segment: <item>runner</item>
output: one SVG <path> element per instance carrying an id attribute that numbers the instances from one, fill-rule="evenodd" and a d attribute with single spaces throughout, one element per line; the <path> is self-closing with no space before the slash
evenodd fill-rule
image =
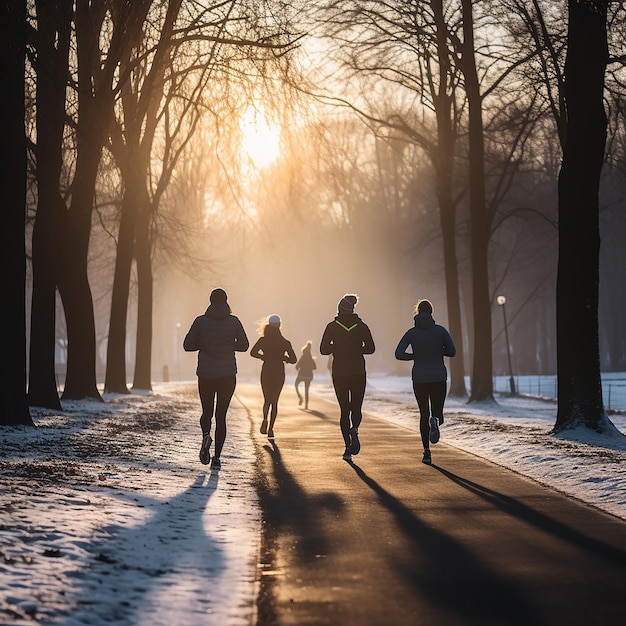
<path id="1" fill-rule="evenodd" d="M 235 351 L 246 352 L 249 346 L 249 342 L 240 320 L 231 313 L 231 309 L 227 301 L 227 294 L 223 289 L 217 288 L 210 293 L 210 304 L 205 313 L 195 319 L 183 342 L 184 351 L 198 351 L 198 359 L 197 370 L 199 394 L 202 406 L 202 414 L 200 421 L 203 437 L 199 457 L 202 464 L 209 464 L 211 457 L 210 453 L 212 420 L 215 413 L 215 453 L 212 465 L 218 468 L 221 464 L 220 457 L 226 436 L 226 416 L 236 385 L 236 377 L 237 369 Z"/>
<path id="2" fill-rule="evenodd" d="M 338 314 L 326 327 L 320 343 L 320 354 L 325 355 L 332 355 L 332 381 L 340 408 L 340 425 L 345 447 L 343 459 L 348 461 L 361 450 L 358 430 L 362 419 L 362 406 L 366 385 L 366 371 L 364 355 L 374 353 L 375 345 L 369 328 L 353 310 L 359 299 L 355 294 L 345 294 L 338 303 Z"/>
<path id="3" fill-rule="evenodd" d="M 299 389 L 300 384 L 304 383 L 304 408 L 308 411 L 309 397 L 309 389 L 314 376 L 314 371 L 316 368 L 315 358 L 311 355 L 312 343 L 309 339 L 302 349 L 301 355 L 296 365 L 297 375 L 295 381 L 295 387 L 299 402 L 299 406 L 303 404 L 303 398 Z"/>
<path id="4" fill-rule="evenodd" d="M 456 353 L 456 348 L 448 331 L 442 326 L 436 324 L 432 316 L 433 307 L 430 301 L 423 299 L 415 306 L 414 326 L 403 335 L 395 350 L 395 359 L 413 362 L 412 373 L 413 388 L 420 412 L 420 432 L 424 450 L 422 462 L 428 464 L 432 463 L 430 444 L 436 444 L 440 437 L 439 425 L 444 423 L 443 410 L 447 389 L 447 371 L 443 360 L 444 356 L 453 357 Z M 406 351 L 410 345 L 411 352 Z"/>
<path id="5" fill-rule="evenodd" d="M 268 439 L 274 438 L 274 425 L 278 412 L 278 402 L 285 380 L 285 362 L 295 364 L 297 359 L 291 343 L 281 335 L 281 319 L 279 315 L 273 314 L 263 321 L 259 329 L 260 337 L 250 351 L 250 355 L 263 361 L 260 378 L 264 398 L 263 417 L 260 432 L 268 435 Z"/>

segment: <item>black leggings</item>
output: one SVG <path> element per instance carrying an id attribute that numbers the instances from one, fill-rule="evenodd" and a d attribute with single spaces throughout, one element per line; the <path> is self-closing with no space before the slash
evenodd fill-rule
<path id="1" fill-rule="evenodd" d="M 420 413 L 420 433 L 424 449 L 429 449 L 429 419 L 431 415 L 438 418 L 441 424 L 443 421 L 443 410 L 447 389 L 447 382 L 445 380 L 426 383 L 413 382 L 413 389 Z"/>
<path id="2" fill-rule="evenodd" d="M 219 457 L 226 437 L 226 416 L 229 405 L 235 390 L 236 382 L 236 375 L 220 378 L 198 378 L 198 386 L 202 409 L 202 415 L 200 419 L 200 424 L 202 429 L 203 435 L 210 434 L 211 430 L 213 416 L 215 415 L 216 422 L 215 431 L 215 457 Z"/>
<path id="3" fill-rule="evenodd" d="M 343 438 L 346 446 L 350 446 L 350 427 L 358 428 L 362 420 L 362 406 L 364 398 L 366 386 L 366 374 L 358 374 L 360 375 L 338 376 L 332 378 L 336 396 L 340 407 L 340 425 Z"/>
<path id="4" fill-rule="evenodd" d="M 278 402 L 285 380 L 285 373 L 284 368 L 277 369 L 273 368 L 264 367 L 262 367 L 260 379 L 264 398 L 263 413 L 263 419 L 267 420 L 269 415 L 270 420 L 269 429 L 272 429 L 276 419 L 278 411 Z"/>
<path id="5" fill-rule="evenodd" d="M 300 401 L 302 403 L 302 397 L 299 390 L 299 385 L 304 382 L 304 398 L 305 408 L 308 408 L 309 398 L 309 391 L 312 380 L 311 378 L 304 378 L 297 376 L 295 380 L 295 388 Z"/>

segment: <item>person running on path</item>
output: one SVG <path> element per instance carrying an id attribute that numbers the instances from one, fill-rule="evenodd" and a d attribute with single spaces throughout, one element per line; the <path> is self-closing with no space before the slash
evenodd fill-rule
<path id="1" fill-rule="evenodd" d="M 220 457 L 227 433 L 226 416 L 236 385 L 237 366 L 235 352 L 246 352 L 249 346 L 249 341 L 240 320 L 232 314 L 225 290 L 216 287 L 210 294 L 210 304 L 205 313 L 195 319 L 184 340 L 183 347 L 186 352 L 198 351 L 197 371 L 198 387 L 202 408 L 200 423 L 203 437 L 199 457 L 202 464 L 207 464 L 211 461 L 210 448 L 212 442 L 211 433 L 213 416 L 215 415 L 215 447 L 213 465 L 218 468 L 221 464 Z"/>
<path id="2" fill-rule="evenodd" d="M 295 364 L 297 359 L 291 343 L 281 333 L 281 319 L 279 315 L 271 314 L 259 329 L 260 337 L 250 351 L 250 355 L 263 361 L 260 378 L 264 398 L 263 411 L 263 419 L 260 430 L 261 434 L 267 434 L 269 439 L 274 437 L 274 426 L 278 412 L 278 402 L 285 380 L 285 363 Z"/>
<path id="3" fill-rule="evenodd" d="M 435 322 L 432 316 L 433 307 L 430 301 L 424 299 L 419 301 L 415 308 L 414 327 L 408 330 L 399 341 L 395 351 L 395 358 L 404 361 L 413 361 L 412 372 L 413 389 L 420 413 L 420 432 L 424 450 L 422 462 L 432 464 L 430 444 L 436 444 L 440 437 L 439 426 L 444 423 L 443 411 L 447 388 L 447 370 L 443 361 L 444 356 L 453 357 L 456 353 L 456 349 L 448 330 Z M 410 346 L 412 351 L 406 352 Z"/>
<path id="4" fill-rule="evenodd" d="M 332 355 L 332 381 L 340 409 L 340 425 L 345 447 L 343 459 L 348 461 L 361 450 L 358 430 L 362 420 L 362 407 L 366 386 L 366 369 L 364 355 L 374 353 L 375 345 L 369 328 L 353 310 L 359 299 L 355 294 L 345 294 L 338 303 L 338 314 L 325 328 L 320 345 L 320 354 L 325 355 Z"/>
<path id="5" fill-rule="evenodd" d="M 302 349 L 302 353 L 295 366 L 297 371 L 297 375 L 295 381 L 295 387 L 299 402 L 299 406 L 303 404 L 303 398 L 299 389 L 300 384 L 304 383 L 304 408 L 308 410 L 309 398 L 309 389 L 314 376 L 314 371 L 316 368 L 315 358 L 311 354 L 312 342 L 309 340 Z"/>

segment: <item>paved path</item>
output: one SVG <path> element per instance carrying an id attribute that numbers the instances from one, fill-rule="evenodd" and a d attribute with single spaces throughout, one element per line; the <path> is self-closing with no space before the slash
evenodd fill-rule
<path id="1" fill-rule="evenodd" d="M 360 432 L 362 451 L 351 463 L 342 460 L 343 446 L 338 424 L 338 409 L 334 403 L 314 398 L 309 412 L 297 408 L 292 389 L 284 390 L 273 443 L 258 432 L 262 405 L 258 386 L 241 384 L 236 392 L 254 419 L 260 459 L 261 502 L 265 513 L 258 626 L 275 625 L 443 626 L 454 625 L 614 625 L 626 623 L 626 523 L 499 467 L 446 445 L 444 428 L 441 442 L 433 447 L 433 466 L 421 464 L 421 445 L 417 434 L 366 414 Z"/>

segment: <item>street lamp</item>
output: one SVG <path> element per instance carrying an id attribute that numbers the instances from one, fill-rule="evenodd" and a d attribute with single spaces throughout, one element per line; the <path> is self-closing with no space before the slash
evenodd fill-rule
<path id="1" fill-rule="evenodd" d="M 508 359 L 509 372 L 510 376 L 510 391 L 511 395 L 516 395 L 516 390 L 515 383 L 512 370 L 512 366 L 510 349 L 508 333 L 508 326 L 507 322 L 505 305 L 506 301 L 506 297 L 503 295 L 499 295 L 496 299 L 498 305 L 502 306 L 504 323 L 505 336 Z"/>

